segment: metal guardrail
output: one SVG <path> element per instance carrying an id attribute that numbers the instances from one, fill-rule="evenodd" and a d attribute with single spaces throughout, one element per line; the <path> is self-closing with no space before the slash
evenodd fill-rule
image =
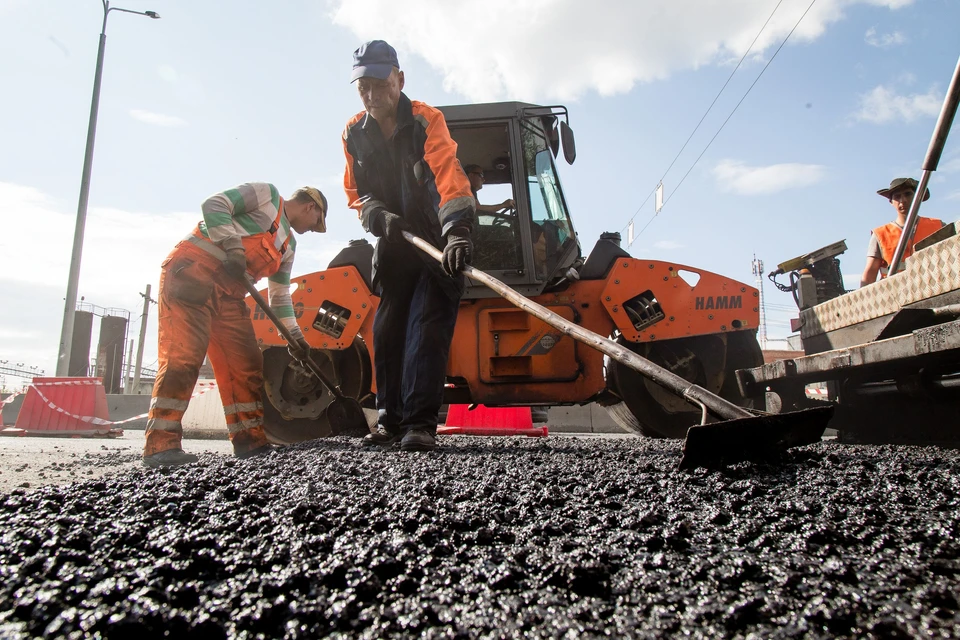
<path id="1" fill-rule="evenodd" d="M 7 375 L 22 378 L 26 378 L 43 377 L 45 374 L 45 370 L 23 369 L 12 367 L 0 366 L 0 375 Z"/>

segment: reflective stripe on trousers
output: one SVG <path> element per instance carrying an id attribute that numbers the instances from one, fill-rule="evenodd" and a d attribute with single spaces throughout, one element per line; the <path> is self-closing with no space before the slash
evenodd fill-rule
<path id="1" fill-rule="evenodd" d="M 165 262 L 161 274 L 158 300 L 159 344 L 159 365 L 148 418 L 144 456 L 181 447 L 182 419 L 194 389 L 205 354 L 210 359 L 225 412 L 229 434 L 237 454 L 268 444 L 262 427 L 263 411 L 260 393 L 262 385 L 262 356 L 256 342 L 248 308 L 241 296 L 228 295 L 232 284 L 220 267 L 222 263 L 190 242 L 181 242 Z M 177 288 L 175 279 L 182 273 L 198 282 L 213 282 L 212 292 L 205 303 L 188 302 L 176 297 Z"/>

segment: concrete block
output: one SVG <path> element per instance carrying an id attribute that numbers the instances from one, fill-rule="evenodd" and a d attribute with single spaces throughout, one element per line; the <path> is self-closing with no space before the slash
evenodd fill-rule
<path id="1" fill-rule="evenodd" d="M 204 380 L 207 386 L 197 387 L 197 391 L 204 391 L 191 400 L 187 412 L 183 414 L 183 431 L 216 431 L 222 433 L 226 438 L 227 430 L 227 420 L 223 415 L 223 403 L 220 399 L 220 393 L 216 386 L 209 387 L 211 380 Z"/>
<path id="2" fill-rule="evenodd" d="M 151 396 L 136 395 L 106 394 L 110 420 L 115 422 L 138 416 L 143 417 L 118 426 L 123 429 L 136 430 L 145 430 L 147 418 L 145 414 L 149 411 Z"/>
<path id="3" fill-rule="evenodd" d="M 21 406 L 25 396 L 24 394 L 20 394 L 13 399 L 10 403 L 3 406 L 2 409 L 2 425 L 7 426 L 14 426 Z M 12 394 L 3 394 L 2 399 L 6 399 Z"/>
<path id="4" fill-rule="evenodd" d="M 582 406 L 569 406 L 553 407 L 549 409 L 547 425 L 551 433 L 624 433 L 622 429 L 610 418 L 605 409 L 594 403 Z"/>

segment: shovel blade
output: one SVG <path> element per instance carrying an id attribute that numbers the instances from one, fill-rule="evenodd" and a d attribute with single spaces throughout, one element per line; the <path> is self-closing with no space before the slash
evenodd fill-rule
<path id="1" fill-rule="evenodd" d="M 334 435 L 342 435 L 356 437 L 362 437 L 370 432 L 366 417 L 360 404 L 352 398 L 344 397 L 335 398 L 326 410 L 329 423 Z"/>
<path id="2" fill-rule="evenodd" d="M 698 467 L 710 468 L 747 460 L 756 461 L 766 460 L 790 447 L 807 445 L 820 441 L 834 410 L 833 405 L 793 412 L 750 417 L 691 427 L 687 433 L 678 469 L 692 469 Z"/>

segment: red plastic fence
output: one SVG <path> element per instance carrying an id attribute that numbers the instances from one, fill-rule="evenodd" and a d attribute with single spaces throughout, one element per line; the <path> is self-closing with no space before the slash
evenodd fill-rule
<path id="1" fill-rule="evenodd" d="M 100 378 L 64 378 L 44 377 L 34 379 L 28 389 L 16 420 L 15 429 L 20 435 L 73 437 L 78 436 L 110 436 L 122 434 L 122 430 L 103 423 L 109 422 L 109 411 L 104 387 Z"/>

